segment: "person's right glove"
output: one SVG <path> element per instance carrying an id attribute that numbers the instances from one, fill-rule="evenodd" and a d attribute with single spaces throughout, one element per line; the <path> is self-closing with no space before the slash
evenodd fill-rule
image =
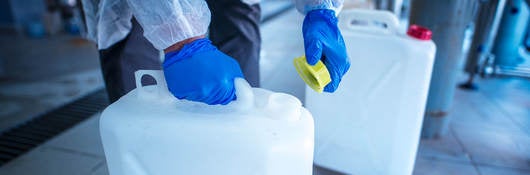
<path id="1" fill-rule="evenodd" d="M 212 45 L 210 39 L 202 38 L 185 45 L 181 50 L 167 53 L 163 64 L 164 75 L 170 92 L 179 99 L 184 99 L 201 102 L 211 105 L 218 104 L 227 104 L 236 99 L 235 92 L 234 80 L 237 76 L 243 78 L 243 74 L 237 61 L 220 51 Z"/>
<path id="2" fill-rule="evenodd" d="M 303 32 L 305 51 L 307 62 L 311 65 L 315 65 L 320 59 L 324 63 L 329 72 L 331 77 L 331 82 L 323 88 L 325 92 L 334 92 L 338 87 L 343 75 L 348 71 L 350 64 L 343 38 L 337 25 L 338 21 L 333 10 L 323 9 L 311 10 L 306 15 L 303 24 Z"/>

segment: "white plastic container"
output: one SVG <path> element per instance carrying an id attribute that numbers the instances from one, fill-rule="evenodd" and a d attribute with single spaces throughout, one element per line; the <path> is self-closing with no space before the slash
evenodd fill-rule
<path id="1" fill-rule="evenodd" d="M 168 175 L 172 174 L 193 175 L 218 175 L 222 174 L 237 175 L 263 175 L 267 174 L 274 175 L 282 174 L 289 175 L 311 175 L 312 171 L 314 133 L 313 120 L 310 113 L 302 107 L 298 99 L 289 95 L 250 87 L 244 79 L 236 79 L 237 100 L 225 106 L 219 105 L 210 106 L 206 104 L 176 99 L 168 93 L 162 71 L 137 71 L 136 76 L 137 88 L 109 106 L 101 115 L 100 124 L 100 130 L 108 167 L 111 175 Z M 142 87 L 140 80 L 143 75 L 150 75 L 157 81 L 157 85 Z"/>
<path id="2" fill-rule="evenodd" d="M 315 164 L 348 174 L 371 175 L 410 175 L 413 169 L 420 133 L 435 53 L 435 44 L 430 40 L 419 40 L 398 31 L 398 20 L 392 13 L 380 11 L 352 10 L 342 12 L 339 16 L 339 26 L 344 37 L 351 63 L 349 71 L 343 78 L 339 88 L 335 93 L 319 94 L 306 87 L 306 107 L 312 113 L 315 120 Z M 387 27 L 375 27 L 374 25 Z"/>

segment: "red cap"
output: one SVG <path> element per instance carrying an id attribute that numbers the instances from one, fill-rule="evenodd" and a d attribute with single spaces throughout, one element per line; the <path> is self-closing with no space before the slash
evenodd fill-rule
<path id="1" fill-rule="evenodd" d="M 430 40 L 432 36 L 432 30 L 431 32 L 428 28 L 413 24 L 413 25 L 410 26 L 407 32 L 408 35 L 414 38 L 421 40 Z"/>

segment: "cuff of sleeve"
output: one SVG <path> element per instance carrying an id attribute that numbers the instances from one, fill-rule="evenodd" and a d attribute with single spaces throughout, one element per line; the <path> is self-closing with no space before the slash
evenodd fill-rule
<path id="1" fill-rule="evenodd" d="M 151 31 L 143 35 L 152 43 L 155 48 L 159 50 L 163 50 L 177 43 L 187 39 L 203 35 L 205 35 L 207 32 L 209 21 L 192 23 L 188 21 L 184 20 L 168 20 L 162 24 L 154 26 L 150 26 L 148 30 L 144 28 L 144 32 Z"/>
<path id="2" fill-rule="evenodd" d="M 339 14 L 343 7 L 343 3 L 322 3 L 324 4 L 312 5 L 307 5 L 297 6 L 297 10 L 301 13 L 305 15 L 309 12 L 313 10 L 324 9 L 334 10 L 336 17 Z"/>
<path id="3" fill-rule="evenodd" d="M 176 43 L 183 41 L 190 38 L 201 36 L 206 34 L 206 31 L 191 31 L 189 32 L 176 34 L 175 32 L 170 32 L 173 31 L 179 31 L 177 30 L 179 29 L 175 30 L 175 27 L 170 27 L 166 28 L 162 28 L 158 30 L 154 30 L 153 32 L 149 34 L 145 34 L 145 37 L 152 43 L 155 48 L 159 50 L 163 50 L 175 44 Z"/>

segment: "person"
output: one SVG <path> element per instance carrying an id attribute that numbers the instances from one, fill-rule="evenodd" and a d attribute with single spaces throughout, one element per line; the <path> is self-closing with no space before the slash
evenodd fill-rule
<path id="1" fill-rule="evenodd" d="M 110 101 L 114 102 L 131 90 L 135 88 L 134 71 L 141 69 L 163 69 L 169 91 L 177 98 L 201 102 L 212 105 L 217 104 L 226 104 L 236 99 L 233 79 L 243 76 L 251 86 L 259 87 L 259 56 L 261 40 L 259 29 L 260 15 L 259 0 L 160 0 L 156 1 L 136 0 L 83 0 L 83 8 L 88 30 L 88 37 L 96 41 L 99 51 L 102 71 Z M 322 60 L 330 72 L 332 82 L 325 87 L 325 92 L 333 92 L 337 89 L 342 77 L 348 70 L 350 65 L 343 39 L 337 25 L 337 14 L 342 7 L 343 0 L 293 0 L 298 11 L 305 15 L 303 23 L 303 33 L 305 52 L 308 63 L 313 65 Z M 160 51 L 164 52 L 164 58 L 160 59 Z"/>

